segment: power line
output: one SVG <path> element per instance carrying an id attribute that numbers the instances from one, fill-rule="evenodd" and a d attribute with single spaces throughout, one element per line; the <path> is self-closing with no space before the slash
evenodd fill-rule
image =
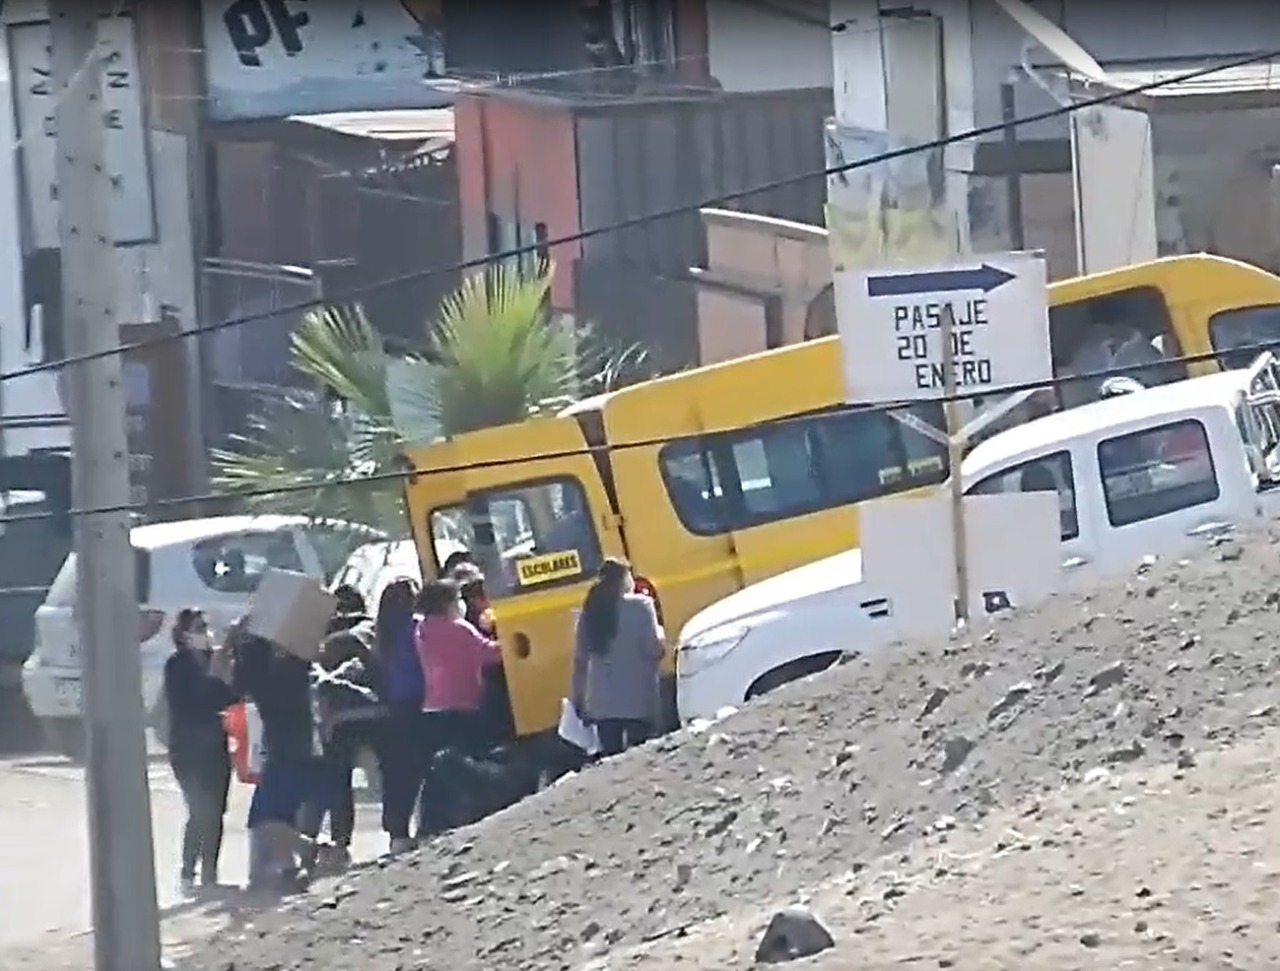
<path id="1" fill-rule="evenodd" d="M 807 412 L 778 418 L 748 422 L 742 425 L 675 435 L 525 455 L 514 458 L 473 462 L 421 471 L 410 469 L 289 485 L 186 496 L 113 506 L 73 509 L 66 512 L 34 512 L 0 516 L 0 525 L 16 522 L 38 521 L 125 511 L 143 513 L 189 506 L 381 484 L 425 476 L 482 470 L 522 464 L 658 446 L 687 441 L 702 441 L 756 427 L 777 428 L 814 421 L 815 412 Z M 848 413 L 874 414 L 993 395 L 1010 395 L 1026 391 L 1044 390 L 1078 382 L 1096 381 L 1114 376 L 1129 375 L 1169 365 L 1198 363 L 1220 360 L 1223 351 L 1213 351 L 1069 375 L 934 398 L 888 402 L 849 406 Z M 1252 352 L 1257 353 L 1276 348 L 1274 344 L 1258 344 L 1230 348 L 1230 353 Z"/>
<path id="2" fill-rule="evenodd" d="M 1008 127 L 1016 127 L 1068 116 L 1079 110 L 1100 106 L 1213 74 L 1280 58 L 1280 49 L 1166 77 L 1129 88 L 1115 90 L 1070 104 L 954 134 L 928 142 L 765 183 L 757 186 L 575 232 L 571 234 L 443 266 L 414 271 L 374 283 L 354 287 L 333 296 L 309 299 L 269 311 L 252 313 L 218 322 L 125 344 L 101 352 L 69 356 L 0 373 L 0 381 L 11 380 L 109 356 L 141 350 L 172 341 L 213 333 L 282 315 L 300 313 L 322 306 L 357 302 L 362 297 L 419 280 L 473 269 L 528 254 L 540 254 L 561 246 L 739 200 L 816 178 L 828 177 L 1005 131 Z"/>

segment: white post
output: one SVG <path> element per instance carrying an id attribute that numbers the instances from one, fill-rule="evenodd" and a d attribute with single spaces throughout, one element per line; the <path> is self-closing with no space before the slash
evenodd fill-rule
<path id="1" fill-rule="evenodd" d="M 98 971 L 158 971 L 161 961 L 146 757 L 134 561 L 130 541 L 130 495 L 121 356 L 111 355 L 69 367 L 70 413 L 72 419 L 74 507 L 119 510 L 78 516 L 75 521 L 77 568 L 77 619 L 84 663 L 84 704 L 88 741 L 87 788 L 95 962 Z M 109 224 L 110 176 L 107 169 L 98 44 L 99 9 L 87 0 L 49 0 L 53 74 L 57 81 L 56 127 L 65 346 L 70 357 L 106 351 L 119 345 L 113 252 Z"/>

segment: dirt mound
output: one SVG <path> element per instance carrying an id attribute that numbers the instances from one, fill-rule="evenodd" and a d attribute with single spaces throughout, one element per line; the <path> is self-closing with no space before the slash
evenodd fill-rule
<path id="1" fill-rule="evenodd" d="M 1280 889 L 1280 811 L 1273 794 L 1280 763 L 1280 732 L 1271 730 L 1263 738 L 1202 756 L 1195 765 L 1093 770 L 1085 782 L 992 816 L 967 832 L 943 829 L 918 840 L 908 853 L 882 860 L 877 866 L 818 887 L 807 901 L 836 943 L 804 966 L 806 971 L 898 971 L 904 968 L 1006 971 L 1097 971 L 1101 969 L 1262 968 L 1280 965 L 1280 940 L 1276 935 L 1275 899 Z M 771 911 L 744 912 L 699 927 L 682 939 L 660 941 L 613 953 L 601 962 L 601 971 L 715 971 L 748 967 Z"/>
<path id="2" fill-rule="evenodd" d="M 962 826 L 1021 799 L 1079 781 L 1097 767 L 1172 761 L 1277 723 L 1275 644 L 1280 633 L 1280 598 L 1276 585 L 1278 537 L 1274 532 L 1199 550 L 1188 559 L 1156 565 L 1084 596 L 1062 596 L 1006 620 L 972 640 L 893 648 L 790 687 L 699 733 L 681 733 L 580 774 L 475 827 L 447 836 L 412 857 L 354 877 L 335 892 L 319 892 L 236 933 L 221 934 L 183 966 L 201 971 L 276 971 L 317 967 L 486 969 L 568 968 L 647 941 L 682 936 L 704 921 L 801 892 L 838 874 L 868 866 L 941 827 Z"/>

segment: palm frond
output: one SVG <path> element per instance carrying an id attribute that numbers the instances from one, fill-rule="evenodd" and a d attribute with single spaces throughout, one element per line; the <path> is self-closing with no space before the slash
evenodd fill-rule
<path id="1" fill-rule="evenodd" d="M 443 302 L 428 327 L 429 353 L 423 358 L 389 356 L 362 309 L 332 307 L 309 314 L 291 338 L 292 364 L 318 392 L 314 398 L 270 403 L 252 420 L 249 433 L 213 454 L 216 488 L 230 495 L 245 494 L 245 507 L 351 521 L 398 531 L 404 527 L 403 492 L 398 480 L 356 484 L 351 480 L 391 472 L 405 443 L 424 443 L 478 429 L 517 422 L 576 400 L 581 395 L 610 390 L 650 375 L 647 354 L 638 346 L 610 350 L 589 325 L 563 325 L 548 313 L 552 266 L 543 263 L 530 275 L 509 263 L 470 276 Z"/>

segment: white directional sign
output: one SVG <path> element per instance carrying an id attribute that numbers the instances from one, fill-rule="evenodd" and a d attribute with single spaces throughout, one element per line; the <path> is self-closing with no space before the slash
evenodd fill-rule
<path id="1" fill-rule="evenodd" d="M 941 324 L 946 307 L 951 307 L 955 385 L 958 393 L 988 394 L 1004 388 L 1052 378 L 1048 323 L 1046 266 L 1042 257 L 1033 254 L 1014 253 L 974 257 L 971 261 L 939 266 L 894 266 L 836 271 L 834 285 L 847 398 L 852 404 L 942 398 L 945 385 Z"/>

